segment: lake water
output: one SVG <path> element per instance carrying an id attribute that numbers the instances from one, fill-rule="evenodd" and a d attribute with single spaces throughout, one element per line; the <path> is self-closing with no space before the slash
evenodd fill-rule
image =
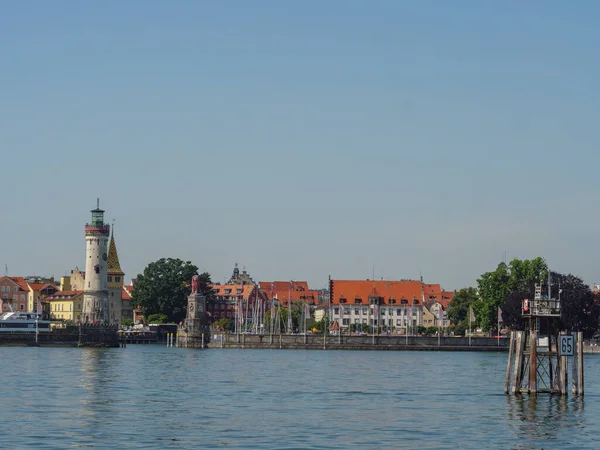
<path id="1" fill-rule="evenodd" d="M 586 355 L 586 395 L 583 401 L 569 395 L 566 399 L 541 393 L 536 397 L 503 395 L 507 353 L 250 350 L 190 350 L 151 345 L 131 345 L 123 349 L 0 348 L 0 370 L 2 385 L 0 396 L 0 447 L 49 449 L 82 447 L 126 449 L 170 448 L 183 449 L 227 448 L 260 449 L 345 449 L 350 448 L 411 449 L 600 449 L 600 392 L 600 355 Z"/>

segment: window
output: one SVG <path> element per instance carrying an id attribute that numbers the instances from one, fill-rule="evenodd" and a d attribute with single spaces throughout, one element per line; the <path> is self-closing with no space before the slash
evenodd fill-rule
<path id="1" fill-rule="evenodd" d="M 344 318 L 342 322 L 342 325 L 347 326 L 349 325 L 350 321 L 350 319 Z"/>
<path id="2" fill-rule="evenodd" d="M 367 324 L 367 320 L 365 317 L 363 320 L 362 318 L 362 323 L 365 324 Z"/>
<path id="3" fill-rule="evenodd" d="M 119 276 L 115 276 L 115 282 L 119 282 L 121 281 L 121 277 Z"/>
<path id="4" fill-rule="evenodd" d="M 18 286 L 17 288 L 15 285 L 14 290 L 15 293 L 18 292 Z"/>
<path id="5" fill-rule="evenodd" d="M 108 282 L 112 282 L 112 276 L 108 276 L 107 279 L 108 277 Z"/>
<path id="6" fill-rule="evenodd" d="M 402 314 L 402 310 L 399 308 L 397 309 L 396 310 L 396 315 L 399 316 Z"/>
<path id="7" fill-rule="evenodd" d="M 354 310 L 354 314 L 357 315 L 359 315 L 360 311 L 360 310 L 359 308 L 355 308 Z"/>
<path id="8" fill-rule="evenodd" d="M 360 319 L 355 319 L 354 322 L 354 324 L 359 324 L 360 323 Z"/>
<path id="9" fill-rule="evenodd" d="M 339 308 L 337 307 L 335 308 L 334 309 L 334 314 L 337 314 L 335 315 L 339 314 Z"/>
<path id="10" fill-rule="evenodd" d="M 21 301 L 24 301 L 25 299 L 24 293 L 23 295 L 22 293 L 20 297 Z"/>
<path id="11" fill-rule="evenodd" d="M 364 314 L 368 314 L 368 308 L 364 307 L 363 309 L 362 307 L 362 313 Z"/>
<path id="12" fill-rule="evenodd" d="M 95 265 L 94 268 L 95 273 L 98 274 L 100 273 L 100 267 L 99 265 Z"/>
<path id="13" fill-rule="evenodd" d="M 403 325 L 402 324 L 402 319 L 397 319 L 396 321 L 396 325 L 399 326 Z"/>
<path id="14" fill-rule="evenodd" d="M 25 310 L 24 309 L 24 305 L 22 303 L 20 306 L 21 311 Z"/>
<path id="15" fill-rule="evenodd" d="M 5 286 L 1 286 L 1 292 L 4 293 L 5 291 Z"/>

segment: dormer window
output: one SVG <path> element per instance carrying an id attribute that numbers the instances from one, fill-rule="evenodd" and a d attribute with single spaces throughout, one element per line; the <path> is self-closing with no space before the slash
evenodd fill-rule
<path id="1" fill-rule="evenodd" d="M 362 299 L 358 297 L 356 297 L 354 303 L 357 304 L 362 304 Z"/>
<path id="2" fill-rule="evenodd" d="M 369 297 L 369 300 L 370 304 L 380 304 L 380 297 Z"/>
<path id="3" fill-rule="evenodd" d="M 225 289 L 225 294 L 231 294 L 231 289 Z"/>
<path id="4" fill-rule="evenodd" d="M 345 298 L 340 298 L 340 303 L 347 303 L 347 299 Z"/>

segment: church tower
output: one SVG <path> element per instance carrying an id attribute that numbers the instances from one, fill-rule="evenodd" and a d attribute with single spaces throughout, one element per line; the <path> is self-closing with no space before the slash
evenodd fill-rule
<path id="1" fill-rule="evenodd" d="M 108 314 L 109 322 L 115 324 L 121 324 L 122 318 L 122 295 L 124 283 L 124 273 L 121 268 L 114 238 L 114 223 L 109 246 L 107 266 L 108 282 Z"/>
<path id="2" fill-rule="evenodd" d="M 107 246 L 110 233 L 110 225 L 104 223 L 104 210 L 99 209 L 99 198 L 96 209 L 92 210 L 92 222 L 85 225 L 86 249 L 86 264 L 82 318 L 82 323 L 96 323 L 100 322 L 109 323 L 108 309 L 107 252 Z"/>

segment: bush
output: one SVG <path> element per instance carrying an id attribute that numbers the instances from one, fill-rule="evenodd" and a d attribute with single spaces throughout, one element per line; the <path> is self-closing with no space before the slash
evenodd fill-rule
<path id="1" fill-rule="evenodd" d="M 165 314 L 159 313 L 157 314 L 152 314 L 148 316 L 147 321 L 148 324 L 162 324 L 167 323 L 168 318 Z"/>

